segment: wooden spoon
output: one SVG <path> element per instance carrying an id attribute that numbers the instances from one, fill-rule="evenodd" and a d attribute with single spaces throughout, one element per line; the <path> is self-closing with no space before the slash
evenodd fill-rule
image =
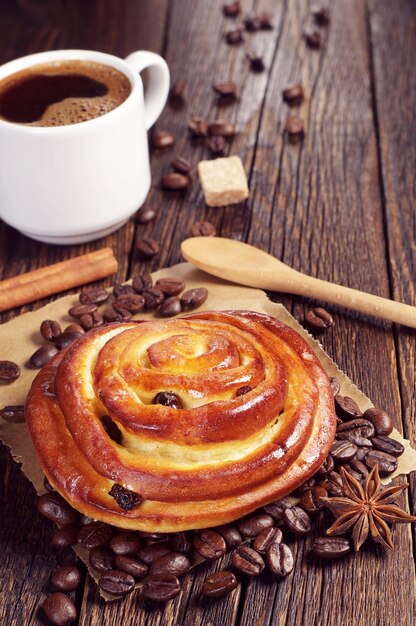
<path id="1" fill-rule="evenodd" d="M 234 240 L 216 237 L 194 237 L 183 241 L 181 248 L 184 258 L 202 270 L 226 280 L 254 287 L 311 297 L 335 304 L 401 324 L 416 328 L 416 307 L 408 305 L 308 276 L 291 268 L 274 257 L 250 245 Z"/>

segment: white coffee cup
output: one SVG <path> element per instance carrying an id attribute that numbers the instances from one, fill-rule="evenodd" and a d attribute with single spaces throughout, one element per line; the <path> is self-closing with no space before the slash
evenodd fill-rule
<path id="1" fill-rule="evenodd" d="M 0 67 L 0 79 L 34 65 L 67 60 L 82 60 L 96 62 L 113 67 L 123 73 L 131 82 L 131 92 L 125 101 L 111 111 L 99 117 L 76 124 L 52 127 L 39 127 L 18 124 L 0 120 L 0 218 L 24 234 L 36 240 L 59 244 L 79 243 L 103 237 L 119 228 L 143 203 L 149 191 L 151 180 L 148 147 L 147 131 L 160 115 L 168 95 L 170 78 L 167 64 L 159 55 L 146 51 L 138 51 L 131 54 L 124 60 L 101 52 L 78 50 L 60 50 L 35 54 L 12 61 Z M 148 68 L 149 79 L 145 97 L 139 72 Z"/>

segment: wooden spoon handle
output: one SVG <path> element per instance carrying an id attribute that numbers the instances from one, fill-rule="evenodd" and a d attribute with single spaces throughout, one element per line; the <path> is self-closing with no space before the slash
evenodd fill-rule
<path id="1" fill-rule="evenodd" d="M 303 275 L 299 275 L 292 283 L 291 292 L 316 298 L 384 319 L 402 324 L 416 329 L 416 307 L 386 299 L 375 295 L 331 283 L 326 281 Z"/>

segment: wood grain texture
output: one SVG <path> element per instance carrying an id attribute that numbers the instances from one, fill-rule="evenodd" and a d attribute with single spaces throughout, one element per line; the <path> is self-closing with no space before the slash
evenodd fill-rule
<path id="1" fill-rule="evenodd" d="M 415 7 L 411 0 L 405 0 L 395 7 L 387 0 L 333 0 L 330 27 L 321 31 L 325 43 L 320 51 L 307 50 L 301 32 L 313 24 L 307 0 L 244 0 L 244 9 L 273 9 L 273 32 L 246 33 L 243 46 L 229 47 L 223 37 L 235 22 L 222 16 L 222 0 L 120 0 L 73 0 L 6 0 L 0 4 L 0 61 L 49 48 L 84 47 L 125 55 L 140 47 L 164 52 L 174 81 L 186 79 L 186 104 L 182 107 L 167 106 L 156 128 L 172 130 L 178 136 L 174 149 L 152 151 L 153 185 L 146 204 L 159 207 L 158 219 L 144 227 L 130 223 L 107 239 L 87 245 L 58 248 L 33 242 L 2 224 L 0 228 L 0 274 L 3 278 L 110 244 L 118 259 L 120 280 L 143 269 L 155 269 L 180 261 L 180 245 L 195 220 L 207 219 L 215 223 L 220 234 L 257 245 L 299 270 L 330 281 L 415 304 L 416 247 L 414 170 L 416 163 L 415 133 L 416 67 Z M 243 581 L 230 597 L 216 602 L 201 599 L 198 592 L 208 572 L 221 568 L 223 562 L 207 565 L 185 579 L 182 594 L 165 606 L 151 606 L 137 595 L 106 605 L 89 578 L 77 598 L 80 626 L 223 626 L 397 626 L 412 626 L 415 621 L 415 574 L 410 529 L 399 525 L 392 534 L 397 549 L 389 556 L 372 546 L 340 563 L 316 563 L 308 554 L 313 537 L 301 543 L 286 537 L 295 554 L 296 569 L 290 578 L 270 583 L 265 580 Z M 336 326 L 321 338 L 326 351 L 365 393 L 394 416 L 396 426 L 415 442 L 415 334 L 411 331 L 332 307 Z M 0 624 L 36 626 L 44 623 L 38 608 L 56 559 L 48 542 L 51 527 L 35 514 L 33 491 L 3 446 L 0 450 L 1 483 L 0 568 L 8 573 L 0 590 Z M 187 194 L 160 192 L 159 181 L 176 153 L 195 163 L 209 155 L 204 141 L 190 141 L 186 125 L 191 115 L 228 118 L 236 124 L 238 133 L 229 146 L 229 153 L 241 156 L 249 178 L 251 193 L 247 204 L 214 210 L 205 206 L 195 171 Z M 291 146 L 281 133 L 289 109 L 280 96 L 282 89 L 295 80 L 303 83 L 307 97 L 298 112 L 307 124 L 305 142 Z M 221 106 L 210 85 L 216 80 L 234 79 L 241 89 L 237 103 Z M 139 259 L 133 242 L 148 235 L 163 244 L 160 255 L 146 264 Z M 258 74 L 250 72 L 245 53 L 250 46 L 263 51 L 266 70 Z M 312 303 L 298 298 L 272 294 L 300 319 Z M 2 316 L 4 322 L 20 310 Z M 413 513 L 416 495 L 413 483 Z"/>
<path id="2" fill-rule="evenodd" d="M 416 269 L 416 189 L 415 185 L 416 153 L 416 69 L 414 61 L 416 46 L 416 4 L 410 1 L 403 2 L 399 12 L 395 12 L 388 1 L 370 1 L 369 6 L 370 35 L 374 73 L 374 94 L 379 136 L 379 148 L 385 207 L 385 231 L 392 297 L 414 305 L 416 301 L 415 281 Z M 416 332 L 398 326 L 395 332 L 398 359 L 397 368 L 402 404 L 401 408 L 405 435 L 414 442 L 416 434 L 416 400 L 415 396 L 416 382 Z M 416 510 L 416 483 L 412 478 L 412 512 Z M 396 54 L 389 53 L 393 48 Z"/>

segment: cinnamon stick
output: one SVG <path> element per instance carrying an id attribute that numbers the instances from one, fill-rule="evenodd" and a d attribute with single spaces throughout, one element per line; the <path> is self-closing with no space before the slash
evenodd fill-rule
<path id="1" fill-rule="evenodd" d="M 13 277 L 0 282 L 0 312 L 85 284 L 114 274 L 117 270 L 117 262 L 110 247 L 103 249 L 45 267 L 31 271 L 22 275 Z"/>

